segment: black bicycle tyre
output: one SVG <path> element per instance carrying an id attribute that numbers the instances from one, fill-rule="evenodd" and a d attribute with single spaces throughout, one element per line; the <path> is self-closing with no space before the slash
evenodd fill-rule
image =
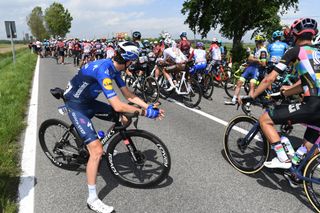
<path id="1" fill-rule="evenodd" d="M 200 104 L 202 95 L 202 91 L 201 87 L 196 79 L 190 77 L 190 81 L 189 79 L 188 83 L 191 84 L 192 90 L 196 92 L 194 93 L 198 93 L 198 97 L 196 101 L 189 102 L 186 97 L 188 97 L 188 99 L 190 99 L 192 98 L 192 94 L 184 95 L 183 97 L 183 101 L 184 105 L 191 108 L 195 108 L 196 107 Z"/>
<path id="2" fill-rule="evenodd" d="M 70 125 L 60 120 L 56 119 L 48 119 L 42 123 L 39 129 L 39 139 L 40 145 L 44 153 L 48 158 L 51 162 L 54 165 L 60 168 L 68 170 L 76 170 L 81 165 L 78 163 L 63 163 L 57 160 L 55 156 L 53 156 L 49 149 L 47 145 L 48 141 L 45 140 L 45 135 L 49 128 L 50 127 L 54 126 L 58 126 L 64 129 L 63 131 L 68 131 Z M 74 129 L 71 129 L 70 133 L 74 138 L 74 140 L 81 140 L 78 135 Z"/>
<path id="3" fill-rule="evenodd" d="M 233 98 L 234 92 L 236 87 L 236 83 L 237 83 L 235 78 L 233 76 L 229 78 L 225 83 L 224 87 L 225 91 L 228 96 L 228 97 Z"/>
<path id="4" fill-rule="evenodd" d="M 311 204 L 315 209 L 318 212 L 320 212 L 320 199 L 316 197 L 319 197 L 319 190 L 318 193 L 315 193 L 314 190 L 314 185 L 320 186 L 318 184 L 310 182 L 304 181 L 303 182 L 304 189 L 308 199 Z M 305 177 L 312 178 L 313 175 L 315 170 L 319 170 L 320 164 L 320 154 L 316 154 L 318 155 L 313 156 L 308 162 L 304 170 L 303 175 Z M 320 177 L 318 176 L 317 179 L 319 179 Z M 319 175 L 320 173 L 320 171 L 318 171 Z"/>
<path id="5" fill-rule="evenodd" d="M 139 188 L 147 188 L 155 186 L 162 182 L 166 178 L 167 178 L 170 171 L 171 165 L 171 158 L 168 150 L 165 144 L 156 136 L 149 132 L 142 130 L 132 129 L 125 132 L 126 137 L 133 138 L 133 137 L 146 139 L 146 141 L 153 143 L 160 153 L 164 160 L 158 163 L 161 164 L 161 170 L 156 178 L 155 178 L 150 181 L 140 182 L 142 181 L 133 181 L 126 178 L 118 168 L 122 168 L 125 166 L 117 165 L 116 157 L 120 154 L 114 154 L 118 144 L 123 142 L 121 134 L 117 134 L 112 140 L 108 146 L 106 155 L 107 159 L 107 164 L 109 169 L 115 178 L 122 184 L 130 187 Z M 137 144 L 135 144 L 138 150 Z"/>
<path id="6" fill-rule="evenodd" d="M 202 91 L 203 91 L 202 93 L 203 97 L 207 99 L 211 98 L 212 95 L 214 90 L 214 83 L 212 77 L 209 75 L 204 75 L 204 78 L 202 79 L 202 83 L 201 87 L 203 88 Z"/>
<path id="7" fill-rule="evenodd" d="M 224 135 L 224 139 L 223 143 L 225 154 L 227 158 L 230 163 L 234 168 L 242 173 L 248 174 L 252 174 L 256 173 L 261 170 L 264 166 L 264 162 L 268 159 L 270 151 L 270 146 L 267 141 L 261 129 L 258 130 L 258 131 L 262 137 L 262 139 L 263 153 L 261 159 L 257 164 L 250 167 L 245 167 L 238 163 L 231 152 L 229 148 L 229 143 L 233 143 L 229 139 L 230 134 L 233 127 L 237 124 L 241 122 L 246 122 L 251 124 L 252 126 L 258 120 L 250 116 L 240 115 L 231 120 L 226 128 L 225 134 Z M 254 162 L 252 158 L 251 158 L 245 163 L 248 164 Z M 245 161 L 241 160 L 241 163 Z M 235 130 L 233 131 L 237 131 L 239 130 Z"/>
<path id="8" fill-rule="evenodd" d="M 158 102 L 160 96 L 159 87 L 159 86 L 155 78 L 151 76 L 147 76 L 149 77 L 145 78 L 143 85 L 143 94 L 144 100 L 148 103 L 154 103 Z"/>

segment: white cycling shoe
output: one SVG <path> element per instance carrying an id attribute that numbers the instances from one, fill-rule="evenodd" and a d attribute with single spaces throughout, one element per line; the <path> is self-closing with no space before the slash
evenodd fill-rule
<path id="1" fill-rule="evenodd" d="M 87 201 L 88 208 L 98 213 L 110 213 L 114 212 L 114 207 L 110 206 L 109 206 L 105 204 L 99 199 L 98 198 L 92 201 Z"/>
<path id="2" fill-rule="evenodd" d="M 282 162 L 276 157 L 274 158 L 270 161 L 268 161 L 264 162 L 264 166 L 266 166 L 268 168 L 274 168 L 289 169 L 292 165 L 292 163 L 290 162 Z"/>

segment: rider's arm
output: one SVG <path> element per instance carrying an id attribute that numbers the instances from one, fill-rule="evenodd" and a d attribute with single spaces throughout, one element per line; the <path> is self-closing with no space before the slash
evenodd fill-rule
<path id="1" fill-rule="evenodd" d="M 289 86 L 285 88 L 282 90 L 282 94 L 285 96 L 289 96 L 301 93 L 303 92 L 303 89 L 301 85 L 301 80 L 298 80 L 296 83 L 291 86 Z"/>
<path id="2" fill-rule="evenodd" d="M 271 85 L 276 79 L 279 74 L 279 73 L 274 70 L 272 72 L 265 77 L 259 85 L 257 89 L 255 91 L 252 97 L 252 98 L 256 98 L 257 97 Z"/>
<path id="3" fill-rule="evenodd" d="M 122 87 L 120 88 L 123 95 L 128 101 L 133 103 L 145 109 L 147 109 L 148 105 L 147 103 L 146 103 L 141 99 L 134 94 L 126 87 Z"/>
<path id="4" fill-rule="evenodd" d="M 115 96 L 109 99 L 108 100 L 112 107 L 116 112 L 121 112 L 136 113 L 134 112 L 139 111 L 139 114 L 143 116 L 145 115 L 145 111 L 144 109 L 140 109 L 136 107 L 125 103 L 120 100 L 118 96 Z"/>

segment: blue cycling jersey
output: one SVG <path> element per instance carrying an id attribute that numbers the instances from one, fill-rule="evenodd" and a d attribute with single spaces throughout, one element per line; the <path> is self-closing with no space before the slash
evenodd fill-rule
<path id="1" fill-rule="evenodd" d="M 104 59 L 100 60 L 97 60 L 93 62 L 86 64 L 83 68 L 79 70 L 78 74 L 72 78 L 72 79 L 68 84 L 68 86 L 64 94 L 65 100 L 80 103 L 89 103 L 96 99 L 99 94 L 103 91 L 108 100 L 109 99 L 117 95 L 113 88 L 112 84 L 112 80 L 114 80 L 119 88 L 124 87 L 125 83 L 121 78 L 120 71 L 116 70 L 111 59 Z"/>
<path id="2" fill-rule="evenodd" d="M 284 54 L 287 49 L 288 49 L 288 45 L 285 43 L 280 41 L 276 41 L 273 43 L 269 44 L 267 50 L 268 48 L 269 56 L 270 54 L 269 62 L 276 63 L 278 63 Z"/>

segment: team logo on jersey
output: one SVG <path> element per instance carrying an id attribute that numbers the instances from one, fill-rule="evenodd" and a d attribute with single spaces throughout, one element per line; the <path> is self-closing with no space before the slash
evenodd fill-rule
<path id="1" fill-rule="evenodd" d="M 113 89 L 112 86 L 112 80 L 109 78 L 105 78 L 103 81 L 103 85 L 106 90 L 112 90 Z"/>

